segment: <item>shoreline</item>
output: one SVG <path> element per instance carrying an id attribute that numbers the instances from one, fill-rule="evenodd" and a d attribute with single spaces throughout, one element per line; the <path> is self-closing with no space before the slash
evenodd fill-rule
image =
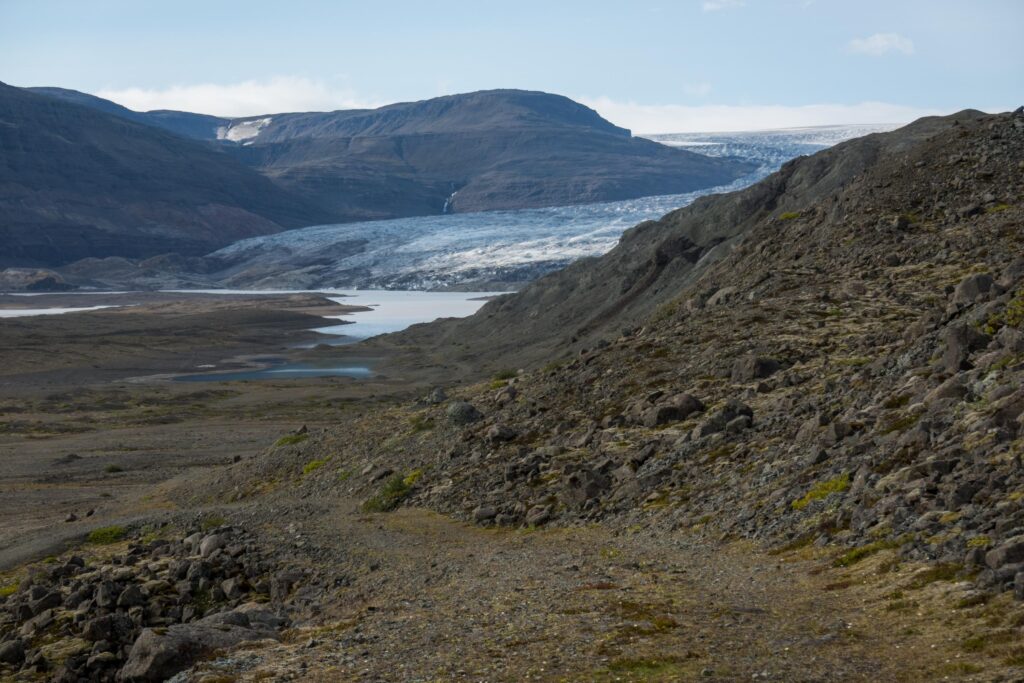
<path id="1" fill-rule="evenodd" d="M 452 382 L 444 368 L 425 366 L 394 371 L 388 364 L 394 350 L 356 340 L 337 347 L 322 342 L 338 338 L 316 330 L 355 323 L 340 316 L 376 309 L 331 300 L 345 294 L 319 295 L 308 293 L 111 292 L 91 294 L 94 300 L 119 307 L 78 313 L 0 319 L 0 354 L 6 362 L 0 369 L 0 458 L 5 464 L 0 483 L 0 569 L 50 554 L 97 526 L 174 511 L 173 501 L 158 502 L 152 494 L 177 478 L 196 476 L 270 447 L 283 436 L 305 426 L 314 429 L 332 425 L 349 412 L 370 409 L 380 401 L 406 400 L 426 393 L 437 381 Z M 333 376 L 240 380 L 175 381 L 175 377 L 266 367 L 270 358 L 288 363 L 372 363 L 373 377 L 362 379 Z M 62 305 L 81 300 L 81 293 L 46 293 L 26 297 L 0 293 L 0 306 L 21 301 Z"/>

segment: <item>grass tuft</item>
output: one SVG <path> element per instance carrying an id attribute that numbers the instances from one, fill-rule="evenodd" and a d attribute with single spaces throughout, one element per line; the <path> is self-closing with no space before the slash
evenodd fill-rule
<path id="1" fill-rule="evenodd" d="M 895 548 L 899 546 L 898 542 L 890 539 L 884 539 L 866 545 L 855 548 L 842 555 L 832 562 L 834 567 L 849 567 L 874 554 L 883 550 Z"/>
<path id="2" fill-rule="evenodd" d="M 960 564 L 954 563 L 941 563 L 920 572 L 914 575 L 908 587 L 912 589 L 919 589 L 938 581 L 953 581 L 959 576 L 963 568 Z"/>
<path id="3" fill-rule="evenodd" d="M 111 526 L 98 528 L 89 533 L 87 540 L 90 544 L 105 545 L 115 543 L 124 539 L 127 534 L 127 530 L 121 526 Z"/>
<path id="4" fill-rule="evenodd" d="M 387 512 L 396 509 L 409 494 L 422 475 L 422 470 L 415 470 L 404 476 L 396 474 L 387 479 L 377 494 L 363 503 L 362 508 L 363 512 Z"/>
<path id="5" fill-rule="evenodd" d="M 425 415 L 415 415 L 409 418 L 409 422 L 414 432 L 419 432 L 431 430 L 435 427 L 435 422 L 433 418 Z"/>
<path id="6" fill-rule="evenodd" d="M 298 434 L 291 434 L 281 437 L 274 443 L 274 447 L 280 447 L 302 443 L 308 439 L 308 433 L 300 433 Z"/>
<path id="7" fill-rule="evenodd" d="M 815 500 L 823 499 L 834 493 L 838 493 L 848 490 L 850 483 L 849 473 L 845 473 L 826 481 L 815 484 L 805 495 L 798 499 L 794 500 L 791 504 L 792 509 L 797 510 L 802 510 Z"/>
<path id="8" fill-rule="evenodd" d="M 224 525 L 226 521 L 224 517 L 216 514 L 211 514 L 204 517 L 201 522 L 200 527 L 202 531 L 207 532 L 220 526 Z"/>
<path id="9" fill-rule="evenodd" d="M 307 475 L 316 470 L 322 467 L 328 461 L 325 459 L 320 459 L 311 461 L 305 464 L 302 471 L 303 475 Z"/>

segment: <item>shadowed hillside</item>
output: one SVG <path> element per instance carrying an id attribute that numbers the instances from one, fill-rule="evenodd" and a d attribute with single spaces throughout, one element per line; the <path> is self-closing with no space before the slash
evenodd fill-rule
<path id="1" fill-rule="evenodd" d="M 206 145 L 86 107 L 0 84 L 0 264 L 64 264 L 93 254 L 141 257 L 166 252 L 202 254 L 238 239 L 328 220 L 329 214 L 298 199 L 229 156 Z"/>

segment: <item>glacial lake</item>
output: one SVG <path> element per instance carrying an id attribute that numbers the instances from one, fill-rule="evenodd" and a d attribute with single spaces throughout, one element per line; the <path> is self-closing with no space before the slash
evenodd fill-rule
<path id="1" fill-rule="evenodd" d="M 327 337 L 300 345 L 296 348 L 312 348 L 321 344 L 334 345 L 350 344 L 378 335 L 401 331 L 414 324 L 430 322 L 442 318 L 457 318 L 472 315 L 490 298 L 502 294 L 489 292 L 439 292 L 384 290 L 330 290 L 315 291 L 340 304 L 366 306 L 372 310 L 326 317 L 349 321 L 313 329 Z M 175 381 L 194 382 L 290 379 L 320 377 L 345 377 L 365 379 L 375 375 L 371 365 L 338 365 L 327 362 L 287 362 L 283 359 L 260 359 L 267 367 L 232 371 L 199 373 L 175 377 Z M 202 290 L 208 293 L 223 294 L 295 293 L 287 290 Z"/>
<path id="2" fill-rule="evenodd" d="M 11 318 L 44 315 L 57 315 L 93 311 L 104 309 L 120 307 L 115 305 L 99 305 L 97 306 L 75 307 L 60 307 L 31 309 L 27 308 L 11 309 L 0 309 L 0 318 Z"/>

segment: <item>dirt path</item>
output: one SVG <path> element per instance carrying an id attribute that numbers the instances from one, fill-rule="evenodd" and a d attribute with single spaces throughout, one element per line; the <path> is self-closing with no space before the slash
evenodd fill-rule
<path id="1" fill-rule="evenodd" d="M 774 558 L 743 545 L 717 546 L 684 534 L 617 533 L 597 527 L 539 531 L 493 531 L 466 525 L 424 510 L 406 509 L 386 515 L 362 515 L 347 501 L 330 507 L 307 502 L 275 509 L 284 522 L 267 524 L 266 533 L 278 546 L 310 559 L 304 563 L 334 573 L 336 588 L 314 599 L 316 616 L 282 645 L 258 648 L 200 667 L 202 671 L 229 673 L 242 681 L 293 676 L 300 680 L 438 681 L 689 680 L 878 681 L 942 679 L 944 657 L 933 636 L 920 630 L 898 633 L 898 618 L 861 600 L 855 589 L 829 590 L 834 577 L 818 575 L 819 561 Z"/>

